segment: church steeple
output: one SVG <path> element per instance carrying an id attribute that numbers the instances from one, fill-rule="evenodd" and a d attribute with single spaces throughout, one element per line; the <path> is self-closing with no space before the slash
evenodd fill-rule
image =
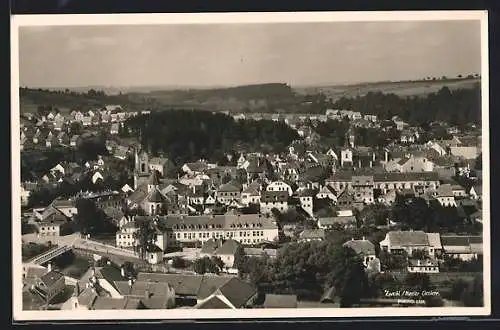
<path id="1" fill-rule="evenodd" d="M 354 148 L 355 144 L 355 134 L 353 129 L 352 126 L 350 126 L 346 133 L 345 138 L 345 147 L 348 148 Z"/>

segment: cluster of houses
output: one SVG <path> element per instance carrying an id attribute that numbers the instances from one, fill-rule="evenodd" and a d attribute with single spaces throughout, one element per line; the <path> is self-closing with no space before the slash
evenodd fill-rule
<path id="1" fill-rule="evenodd" d="M 80 278 L 76 282 L 72 296 L 60 305 L 62 310 L 102 310 L 125 309 L 167 309 L 178 308 L 211 309 L 270 308 L 298 308 L 297 295 L 284 295 L 266 294 L 264 303 L 257 304 L 258 291 L 255 286 L 237 277 L 229 275 L 173 273 L 154 273 L 140 272 L 134 276 L 128 274 L 123 266 L 120 267 L 108 261 L 106 265 L 99 267 L 92 267 Z M 380 250 L 393 254 L 406 255 L 406 268 L 409 273 L 439 273 L 441 263 L 446 256 L 466 261 L 482 257 L 483 253 L 482 236 L 429 233 L 421 231 L 389 231 L 380 243 Z M 65 276 L 58 271 L 52 270 L 50 264 L 46 267 L 29 267 L 23 274 L 23 280 L 28 289 L 25 293 L 40 300 L 40 305 L 47 305 L 67 288 Z M 238 238 L 218 239 L 207 239 L 199 253 L 199 257 L 214 256 L 221 258 L 226 269 L 232 268 L 239 245 Z M 342 246 L 351 248 L 361 259 L 367 271 L 378 272 L 383 271 L 373 243 L 364 238 L 347 240 Z M 255 249 L 257 253 L 245 248 L 245 253 L 256 256 L 265 254 L 264 249 Z M 319 306 L 326 302 L 332 302 L 336 299 L 331 295 L 319 301 Z"/>
<path id="2" fill-rule="evenodd" d="M 148 110 L 138 112 L 126 111 L 119 105 L 107 105 L 99 109 L 93 109 L 86 111 L 75 110 L 63 112 L 54 110 L 45 115 L 41 115 L 37 113 L 26 113 L 21 116 L 20 127 L 20 146 L 21 150 L 33 147 L 40 147 L 51 148 L 57 146 L 75 147 L 79 145 L 84 137 L 79 134 L 73 134 L 70 129 L 72 123 L 79 123 L 83 129 L 90 130 L 104 130 L 113 135 L 117 135 L 123 126 L 123 122 L 129 118 L 142 114 L 147 114 L 151 112 Z"/>
<path id="3" fill-rule="evenodd" d="M 293 210 L 314 221 L 319 230 L 354 227 L 358 224 L 352 210 L 360 210 L 367 205 L 381 203 L 390 206 L 395 201 L 397 194 L 411 195 L 424 198 L 429 202 L 435 201 L 444 207 L 458 207 L 462 210 L 469 209 L 466 216 L 474 216 L 474 220 L 481 221 L 480 205 L 482 192 L 480 182 L 467 188 L 443 178 L 436 169 L 438 165 L 430 160 L 420 151 L 392 152 L 390 157 L 386 149 L 382 155 L 373 149 L 354 146 L 353 138 L 349 136 L 347 145 L 338 152 L 331 149 L 324 153 L 308 151 L 300 155 L 291 148 L 287 155 L 240 154 L 233 165 L 221 166 L 203 160 L 184 164 L 177 178 L 170 178 L 167 174 L 174 165 L 165 157 L 151 157 L 144 151 L 135 150 L 134 183 L 132 187 L 127 184 L 113 197 L 113 203 L 106 205 L 106 211 L 120 227 L 116 237 L 116 246 L 132 247 L 134 243 L 133 234 L 137 229 L 137 221 L 123 215 L 123 208 L 141 217 L 157 222 L 165 235 L 161 249 L 187 242 L 205 242 L 211 238 L 230 238 L 247 245 L 276 240 L 278 236 L 275 212 L 284 213 Z M 102 157 L 96 161 L 84 163 L 84 168 L 93 172 L 92 179 L 93 184 L 104 178 L 105 162 Z M 50 174 L 62 181 L 68 174 L 72 175 L 78 166 L 69 163 L 55 165 Z M 335 210 L 331 216 L 319 216 L 324 207 Z M 299 238 L 305 240 L 315 238 L 306 232 Z"/>
<path id="4" fill-rule="evenodd" d="M 111 140 L 106 141 L 106 147 L 119 161 L 134 155 L 133 184 L 124 184 L 120 190 L 97 193 L 83 192 L 68 200 L 56 199 L 47 207 L 33 210 L 38 233 L 47 236 L 61 236 L 78 211 L 74 201 L 79 198 L 91 199 L 116 223 L 115 246 L 124 249 L 136 249 L 139 243 L 137 234 L 146 223 L 154 229 L 154 245 L 146 247 L 145 257 L 150 264 L 162 263 L 166 252 L 171 248 L 194 246 L 199 250 L 197 256 L 220 257 L 225 273 L 232 273 L 237 252 L 241 246 L 247 255 L 277 257 L 277 249 L 264 246 L 279 243 L 283 234 L 301 242 L 325 240 L 328 230 L 354 228 L 359 225 L 354 212 L 372 204 L 392 205 L 399 194 L 420 197 L 445 207 L 457 208 L 464 217 L 481 222 L 482 188 L 478 173 L 472 169 L 474 160 L 481 150 L 477 137 L 455 135 L 450 141 L 431 141 L 419 145 L 421 131 L 395 117 L 389 122 L 402 133 L 399 143 L 383 149 L 356 145 L 353 130 L 348 130 L 345 146 L 326 150 L 309 146 L 311 150 L 299 151 L 293 143 L 287 152 L 279 154 L 245 153 L 227 156 L 229 165 L 221 166 L 202 159 L 176 167 L 168 157 L 152 157 L 138 146 L 120 144 Z M 234 276 L 141 273 L 135 278 L 126 277 L 124 270 L 110 264 L 103 267 L 91 269 L 78 283 L 73 297 L 64 304 L 63 309 L 244 308 L 254 306 L 256 288 Z M 390 231 L 379 244 L 381 250 L 396 254 L 404 251 L 407 256 L 407 272 L 439 273 L 440 262 L 446 255 L 467 261 L 482 255 L 482 237 L 449 235 L 416 231 Z M 55 166 L 37 182 L 23 182 L 21 189 L 21 201 L 26 204 L 31 192 L 41 184 L 59 184 L 66 180 L 77 183 L 84 174 L 89 174 L 94 185 L 109 175 L 106 156 L 82 164 L 64 162 Z M 282 121 L 295 128 L 303 138 L 315 133 L 303 123 L 308 121 L 349 118 L 353 127 L 384 125 L 377 117 L 347 110 L 329 110 L 324 115 L 238 114 L 233 116 L 235 120 L 245 119 Z M 50 269 L 42 274 L 27 275 L 33 282 L 31 289 L 50 298 L 62 290 L 61 274 Z M 374 243 L 364 239 L 351 239 L 344 244 L 360 255 L 367 269 L 381 271 L 380 261 L 376 256 Z M 106 107 L 105 110 L 85 114 L 73 111 L 68 119 L 92 126 L 93 120 L 118 126 L 122 119 L 118 110 Z M 21 128 L 24 138 L 47 144 L 47 136 L 58 140 L 64 129 L 54 136 L 55 126 L 45 135 L 47 124 L 62 120 L 59 113 L 44 119 L 44 125 L 34 125 L 35 134 L 29 138 L 29 125 Z M 298 234 L 291 224 L 279 224 L 279 214 L 293 212 L 314 223 L 314 228 L 301 228 Z M 267 295 L 263 307 L 299 306 L 295 296 Z M 67 137 L 63 142 L 75 147 L 82 137 Z M 464 187 L 452 179 L 457 176 L 466 178 L 472 183 Z M 332 301 L 326 294 L 324 301 Z"/>

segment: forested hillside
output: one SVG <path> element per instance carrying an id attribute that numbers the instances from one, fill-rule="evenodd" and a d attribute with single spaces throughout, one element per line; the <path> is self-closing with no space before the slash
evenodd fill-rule
<path id="1" fill-rule="evenodd" d="M 452 125 L 464 125 L 470 123 L 474 123 L 479 124 L 481 119 L 481 90 L 480 85 L 478 82 L 472 89 L 457 89 L 452 91 L 447 87 L 441 88 L 438 92 L 429 94 L 424 97 L 403 97 L 392 94 L 384 94 L 380 92 L 369 92 L 365 96 L 352 98 L 342 97 L 333 104 L 333 108 L 344 109 L 348 109 L 361 112 L 363 114 L 374 114 L 383 119 L 389 119 L 396 115 L 413 125 L 417 126 L 434 121 L 445 121 Z"/>
<path id="2" fill-rule="evenodd" d="M 147 116 L 140 116 L 126 120 L 122 135 L 140 136 L 142 144 L 154 154 L 161 152 L 165 153 L 177 164 L 202 158 L 214 161 L 222 159 L 226 153 L 232 153 L 250 151 L 284 151 L 291 141 L 299 138 L 297 132 L 283 123 L 264 120 L 258 122 L 249 120 L 241 121 L 234 121 L 232 117 L 221 114 L 214 114 L 205 111 L 179 110 L 156 111 Z"/>
<path id="3" fill-rule="evenodd" d="M 318 102 L 308 102 L 316 100 L 309 95 L 297 95 L 289 85 L 282 83 L 270 83 L 268 84 L 250 85 L 226 88 L 208 89 L 184 90 L 156 91 L 148 93 L 131 93 L 130 98 L 143 97 L 154 100 L 157 104 L 168 107 L 176 106 L 179 107 L 189 107 L 197 109 L 206 109 L 220 111 L 257 112 L 299 112 L 322 113 L 326 110 L 325 105 Z"/>

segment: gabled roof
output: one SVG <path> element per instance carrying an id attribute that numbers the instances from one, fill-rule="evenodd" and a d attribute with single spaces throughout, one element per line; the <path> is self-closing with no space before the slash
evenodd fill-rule
<path id="1" fill-rule="evenodd" d="M 211 238 L 205 242 L 202 247 L 200 251 L 200 253 L 205 254 L 213 254 L 217 248 L 217 247 L 221 245 L 221 244 L 220 240 L 216 240 L 212 238 Z"/>
<path id="2" fill-rule="evenodd" d="M 169 163 L 169 159 L 165 157 L 151 157 L 153 158 L 149 159 L 149 163 L 155 165 L 165 165 Z"/>
<path id="3" fill-rule="evenodd" d="M 257 292 L 257 289 L 252 285 L 236 277 L 232 277 L 230 280 L 220 287 L 218 291 L 228 299 L 234 307 L 239 308 L 243 307 Z"/>
<path id="4" fill-rule="evenodd" d="M 223 300 L 216 296 L 214 296 L 209 299 L 196 306 L 197 309 L 231 309 L 231 306 L 227 305 Z"/>
<path id="5" fill-rule="evenodd" d="M 44 223 L 54 223 L 54 224 L 66 222 L 68 219 L 60 210 L 56 209 L 53 205 L 49 205 L 44 211 L 42 214 L 42 219 L 40 220 Z"/>
<path id="6" fill-rule="evenodd" d="M 482 236 L 478 236 L 452 235 L 442 235 L 441 237 L 441 241 L 443 246 L 468 246 L 471 244 L 482 244 Z"/>
<path id="7" fill-rule="evenodd" d="M 218 247 L 215 252 L 216 255 L 235 255 L 239 246 L 238 242 L 232 239 L 228 239 L 221 245 L 223 246 Z"/>
<path id="8" fill-rule="evenodd" d="M 185 166 L 187 166 L 191 171 L 196 172 L 201 172 L 205 171 L 208 167 L 206 163 L 202 162 L 195 162 L 193 163 L 186 163 Z"/>
<path id="9" fill-rule="evenodd" d="M 344 243 L 343 245 L 352 249 L 358 254 L 367 255 L 375 255 L 375 248 L 374 244 L 370 241 L 365 239 L 361 240 L 351 240 Z"/>
<path id="10" fill-rule="evenodd" d="M 437 191 L 437 197 L 452 197 L 454 196 L 452 188 L 453 187 L 449 184 L 443 184 L 438 187 L 436 191 Z"/>
<path id="11" fill-rule="evenodd" d="M 437 249 L 441 249 L 442 247 L 441 242 L 441 238 L 440 233 L 427 233 L 429 244 L 429 246 L 433 247 Z"/>
<path id="12" fill-rule="evenodd" d="M 62 278 L 64 278 L 64 275 L 61 273 L 57 271 L 51 271 L 41 276 L 40 279 L 47 287 L 49 287 L 53 285 Z"/>
<path id="13" fill-rule="evenodd" d="M 324 239 L 325 237 L 325 231 L 322 229 L 304 229 L 299 235 L 300 239 L 318 239 L 316 238 Z"/>
<path id="14" fill-rule="evenodd" d="M 233 182 L 229 182 L 225 184 L 220 185 L 218 189 L 219 192 L 240 192 L 240 188 L 234 183 Z"/>
<path id="15" fill-rule="evenodd" d="M 356 223 L 356 217 L 354 216 L 338 216 L 334 217 L 324 217 L 319 219 L 319 222 L 323 225 L 343 224 L 347 224 Z"/>
<path id="16" fill-rule="evenodd" d="M 422 231 L 392 231 L 387 234 L 390 241 L 391 245 L 402 246 L 429 246 L 429 241 L 428 237 L 426 233 Z"/>
<path id="17" fill-rule="evenodd" d="M 129 298 L 119 299 L 104 297 L 97 297 L 94 302 L 91 308 L 93 310 L 133 310 L 138 309 L 141 305 L 141 300 L 137 298 Z"/>
<path id="18" fill-rule="evenodd" d="M 297 308 L 297 297 L 296 295 L 286 294 L 266 294 L 264 304 L 264 308 Z"/>
<path id="19" fill-rule="evenodd" d="M 284 202 L 288 201 L 288 192 L 284 191 L 263 191 L 261 195 L 261 202 Z"/>

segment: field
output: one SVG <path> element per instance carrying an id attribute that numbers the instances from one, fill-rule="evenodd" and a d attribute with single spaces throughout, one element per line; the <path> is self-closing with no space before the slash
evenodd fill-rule
<path id="1" fill-rule="evenodd" d="M 381 92 L 385 94 L 393 93 L 399 96 L 424 96 L 430 93 L 434 93 L 443 87 L 446 86 L 452 90 L 462 88 L 472 88 L 476 83 L 480 82 L 480 79 L 473 78 L 475 79 L 456 79 L 429 81 L 395 82 L 366 83 L 366 84 L 328 86 L 301 88 L 295 88 L 295 91 L 302 94 L 310 94 L 322 92 L 328 97 L 334 100 L 344 96 L 345 97 L 353 97 L 366 95 L 369 91 L 376 92 Z"/>

